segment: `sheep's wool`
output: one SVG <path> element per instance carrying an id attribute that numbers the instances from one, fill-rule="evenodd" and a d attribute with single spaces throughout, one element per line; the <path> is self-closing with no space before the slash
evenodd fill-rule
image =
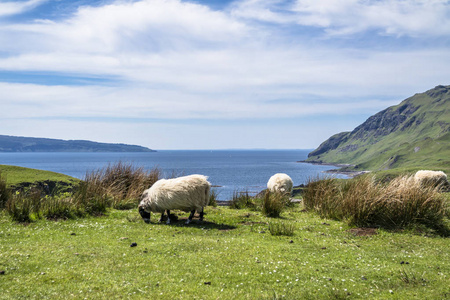
<path id="1" fill-rule="evenodd" d="M 421 170 L 416 172 L 414 176 L 415 181 L 420 184 L 436 186 L 441 184 L 443 185 L 448 184 L 447 177 L 447 176 L 444 172 L 440 171 Z"/>
<path id="2" fill-rule="evenodd" d="M 276 192 L 287 193 L 291 194 L 293 190 L 293 182 L 291 178 L 287 174 L 281 173 L 277 173 L 270 178 L 267 184 L 267 188 L 268 188 L 270 192 Z"/>
<path id="3" fill-rule="evenodd" d="M 162 179 L 153 184 L 152 187 L 144 191 L 139 206 L 148 212 L 158 212 L 162 213 L 165 210 L 179 209 L 187 212 L 194 210 L 201 211 L 201 209 L 209 204 L 209 199 L 210 183 L 207 181 L 208 177 L 201 175 L 190 175 L 171 179 Z"/>

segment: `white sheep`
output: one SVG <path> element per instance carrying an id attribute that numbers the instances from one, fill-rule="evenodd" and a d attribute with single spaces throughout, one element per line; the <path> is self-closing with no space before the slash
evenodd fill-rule
<path id="1" fill-rule="evenodd" d="M 285 193 L 290 195 L 292 193 L 293 189 L 293 182 L 291 178 L 291 177 L 286 174 L 282 173 L 278 173 L 270 177 L 270 178 L 267 184 L 267 189 L 271 192 Z"/>
<path id="2" fill-rule="evenodd" d="M 139 213 L 146 223 L 150 223 L 150 212 L 157 212 L 162 213 L 160 221 L 162 221 L 166 209 L 168 215 L 167 224 L 170 224 L 170 209 L 177 209 L 191 213 L 185 224 L 190 224 L 196 211 L 200 212 L 200 221 L 203 221 L 203 208 L 208 205 L 210 199 L 209 195 L 211 184 L 207 181 L 208 177 L 201 175 L 194 174 L 194 175 L 185 176 L 171 179 L 163 179 L 159 180 L 148 189 L 143 192 L 139 206 Z"/>
<path id="3" fill-rule="evenodd" d="M 447 176 L 444 172 L 440 171 L 420 170 L 421 171 L 417 171 L 414 177 L 415 182 L 422 185 L 423 186 L 430 186 L 435 187 L 439 186 L 441 187 L 446 186 L 448 185 Z"/>

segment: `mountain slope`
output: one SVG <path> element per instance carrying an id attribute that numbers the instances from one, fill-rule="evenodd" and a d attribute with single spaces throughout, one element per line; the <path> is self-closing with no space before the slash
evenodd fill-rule
<path id="1" fill-rule="evenodd" d="M 415 95 L 403 101 L 398 105 L 390 107 L 372 116 L 351 132 L 345 132 L 334 135 L 309 154 L 307 162 L 317 162 L 335 164 L 351 164 L 356 166 L 352 169 L 379 170 L 386 170 L 396 168 L 408 168 L 413 169 L 424 168 L 445 169 L 450 170 L 450 86 L 438 86 L 433 89 Z"/>
<path id="2" fill-rule="evenodd" d="M 155 151 L 142 146 L 121 144 L 100 143 L 82 140 L 65 140 L 41 138 L 37 138 L 23 137 L 0 135 L 0 152 L 150 152 Z"/>

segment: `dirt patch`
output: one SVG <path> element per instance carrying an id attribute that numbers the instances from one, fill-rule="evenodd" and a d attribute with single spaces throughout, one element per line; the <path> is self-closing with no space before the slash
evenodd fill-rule
<path id="1" fill-rule="evenodd" d="M 378 234 L 377 229 L 375 228 L 351 228 L 353 229 L 349 229 L 348 231 L 356 236 L 372 236 Z"/>

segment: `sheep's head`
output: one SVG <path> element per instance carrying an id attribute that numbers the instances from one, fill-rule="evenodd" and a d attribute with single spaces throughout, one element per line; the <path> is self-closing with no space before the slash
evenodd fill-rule
<path id="1" fill-rule="evenodd" d="M 151 214 L 149 212 L 145 211 L 145 209 L 143 207 L 139 206 L 139 213 L 143 219 L 145 223 L 150 223 L 150 218 Z"/>

